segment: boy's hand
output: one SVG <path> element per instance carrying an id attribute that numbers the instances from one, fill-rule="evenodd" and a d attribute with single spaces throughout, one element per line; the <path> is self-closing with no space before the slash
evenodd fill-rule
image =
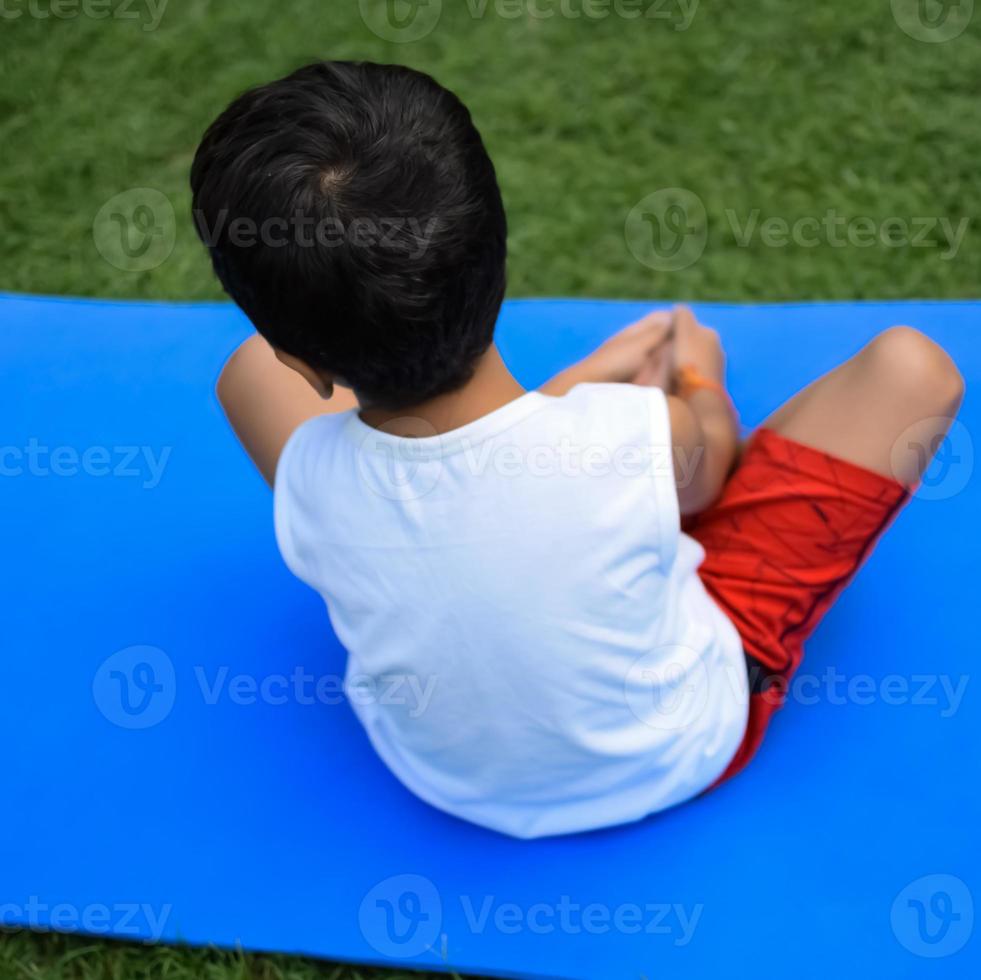
<path id="1" fill-rule="evenodd" d="M 725 355 L 717 331 L 698 323 L 691 310 L 685 306 L 678 306 L 674 312 L 675 342 L 674 340 L 675 360 L 677 367 L 689 365 L 705 378 L 720 384 L 724 384 L 725 372 Z"/>
<path id="2" fill-rule="evenodd" d="M 665 384 L 670 378 L 673 368 L 670 352 L 672 336 L 672 313 L 665 311 L 656 311 L 621 330 L 606 341 L 583 363 L 596 377 L 592 380 L 601 381 L 646 384 L 655 384 L 654 379 L 663 379 Z"/>
<path id="3" fill-rule="evenodd" d="M 601 345 L 595 352 L 546 383 L 541 390 L 548 394 L 563 395 L 577 384 L 586 382 L 597 383 L 610 382 L 631 383 L 668 388 L 674 372 L 675 360 L 673 353 L 673 314 L 667 311 L 656 311 L 616 333 Z"/>

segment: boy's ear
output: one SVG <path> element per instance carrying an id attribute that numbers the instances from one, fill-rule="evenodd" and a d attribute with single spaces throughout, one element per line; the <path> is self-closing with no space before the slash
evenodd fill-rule
<path id="1" fill-rule="evenodd" d="M 283 364 L 301 375 L 311 386 L 321 398 L 328 399 L 332 396 L 334 387 L 334 376 L 329 372 L 316 370 L 300 359 L 277 348 L 273 348 L 277 359 Z"/>

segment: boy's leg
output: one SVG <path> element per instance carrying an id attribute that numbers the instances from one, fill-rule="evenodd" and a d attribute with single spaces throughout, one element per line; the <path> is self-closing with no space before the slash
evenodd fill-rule
<path id="1" fill-rule="evenodd" d="M 885 331 L 845 364 L 819 379 L 779 409 L 749 441 L 739 464 L 715 505 L 696 518 L 688 529 L 707 551 L 699 573 L 706 587 L 740 632 L 750 669 L 750 716 L 746 739 L 722 779 L 739 772 L 760 746 L 771 715 L 782 705 L 789 682 L 803 657 L 803 644 L 843 588 L 849 582 L 928 465 L 959 406 L 963 385 L 953 362 L 937 345 L 911 328 L 899 327 Z"/>
<path id="2" fill-rule="evenodd" d="M 762 426 L 787 438 L 911 486 L 919 481 L 958 410 L 964 385 L 952 360 L 941 347 L 913 328 L 900 326 L 885 331 L 849 360 L 805 389 L 775 412 Z"/>

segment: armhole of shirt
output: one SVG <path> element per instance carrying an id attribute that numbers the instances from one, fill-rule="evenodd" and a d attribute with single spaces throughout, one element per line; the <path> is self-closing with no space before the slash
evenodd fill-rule
<path id="1" fill-rule="evenodd" d="M 296 547 L 294 514 L 297 494 L 303 494 L 303 481 L 298 471 L 298 464 L 302 458 L 304 445 L 316 418 L 312 418 L 298 426 L 289 437 L 280 454 L 276 468 L 273 491 L 274 528 L 278 548 L 286 565 L 295 576 L 305 582 L 310 582 L 310 572 Z"/>
<path id="2" fill-rule="evenodd" d="M 681 515 L 674 469 L 673 444 L 668 403 L 664 392 L 658 388 L 649 388 L 648 392 L 649 416 L 649 440 L 651 455 L 651 472 L 654 491 L 660 557 L 664 568 L 669 568 L 675 560 L 681 531 Z"/>

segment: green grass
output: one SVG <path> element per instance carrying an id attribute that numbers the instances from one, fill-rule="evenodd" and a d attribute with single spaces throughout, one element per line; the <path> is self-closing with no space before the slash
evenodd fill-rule
<path id="1" fill-rule="evenodd" d="M 754 5 L 702 0 L 687 31 L 661 19 L 471 16 L 476 0 L 443 0 L 443 18 L 429 35 L 414 43 L 385 42 L 365 27 L 357 0 L 295 0 L 272 8 L 256 1 L 172 0 L 154 31 L 138 20 L 18 19 L 0 24 L 0 141 L 5 155 L 0 182 L 0 289 L 113 297 L 208 298 L 220 296 L 189 223 L 187 169 L 205 124 L 238 92 L 315 56 L 401 61 L 434 73 L 470 104 L 499 168 L 511 222 L 511 295 L 580 295 L 735 300 L 978 296 L 981 235 L 973 220 L 981 211 L 981 124 L 976 107 L 981 81 L 981 11 L 961 36 L 945 43 L 923 43 L 900 31 L 887 0 L 762 0 Z M 971 221 L 955 255 L 946 247 L 798 245 L 739 244 L 736 230 L 751 218 L 820 219 L 831 208 L 844 220 Z M 123 273 L 103 259 L 93 244 L 92 221 L 106 200 L 133 187 L 159 188 L 177 214 L 174 252 L 159 268 Z M 634 258 L 624 234 L 626 215 L 645 196 L 666 187 L 684 187 L 705 204 L 707 243 L 699 260 L 679 271 L 653 269 Z M 536 0 L 556 10 L 612 0 Z M 935 226 L 928 237 L 939 243 L 945 235 Z M 26 10 L 26 0 L 10 0 L 9 7 Z"/>
<path id="2" fill-rule="evenodd" d="M 0 980 L 427 980 L 436 980 L 435 975 L 406 971 L 391 972 L 362 967 L 339 966 L 297 957 L 247 954 L 240 951 L 157 946 L 97 940 L 81 936 L 2 931 L 0 935 Z M 448 974 L 440 974 L 440 980 L 445 980 Z"/>
<path id="3" fill-rule="evenodd" d="M 197 140 L 210 119 L 238 92 L 315 57 L 400 61 L 431 72 L 469 103 L 497 163 L 510 217 L 510 294 L 746 300 L 976 296 L 981 257 L 981 185 L 976 176 L 981 153 L 981 11 L 960 37 L 941 43 L 918 42 L 898 27 L 888 0 L 759 0 L 754 5 L 702 0 L 686 31 L 663 19 L 471 16 L 474 0 L 444 0 L 442 19 L 432 32 L 414 43 L 392 43 L 369 31 L 354 0 L 291 0 L 285 3 L 172 0 L 154 31 L 145 19 L 33 18 L 24 2 L 8 1 L 25 16 L 0 22 L 0 289 L 91 296 L 203 299 L 220 295 L 190 224 L 187 173 Z M 0 978 L 287 980 L 389 976 L 286 958 L 131 946 L 80 939 L 11 933 L 0 938 Z M 121 271 L 103 258 L 93 240 L 93 221 L 104 203 L 130 188 L 155 188 L 175 209 L 175 247 L 166 261 L 146 271 Z M 821 219 L 831 208 L 844 222 L 863 219 L 875 229 L 885 221 L 969 223 L 958 249 L 947 248 L 936 225 L 926 236 L 940 246 L 836 245 L 825 236 L 815 246 L 740 243 L 737 230 L 752 218 Z M 682 188 L 705 208 L 688 209 L 683 224 L 705 248 L 684 269 L 652 268 L 645 220 L 626 235 L 627 216 L 639 201 L 664 188 Z M 567 9 L 582 10 L 584 0 L 563 0 Z"/>

